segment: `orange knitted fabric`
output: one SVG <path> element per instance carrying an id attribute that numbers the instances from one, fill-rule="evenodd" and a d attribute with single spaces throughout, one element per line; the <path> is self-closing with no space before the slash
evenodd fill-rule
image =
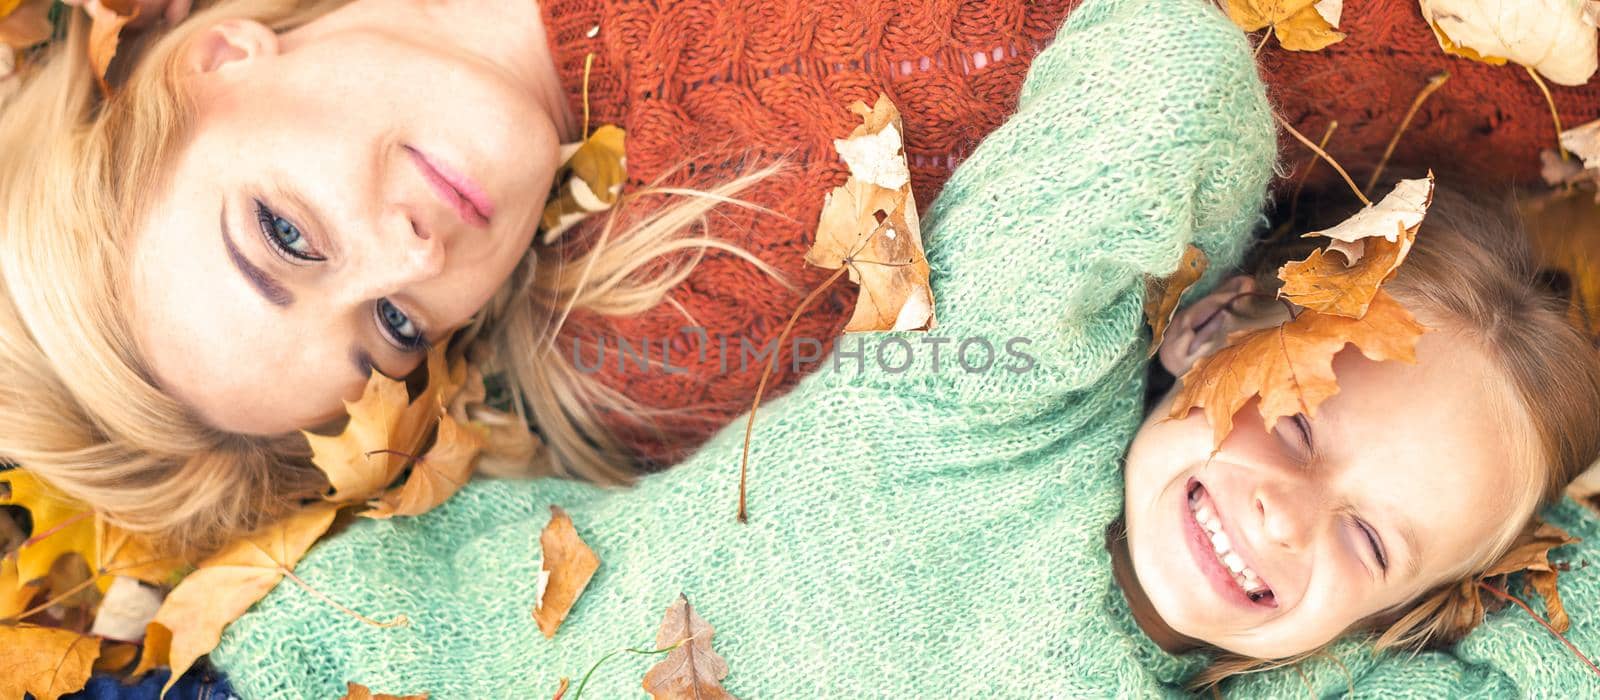
<path id="1" fill-rule="evenodd" d="M 825 194 L 848 176 L 831 144 L 859 122 L 845 107 L 885 92 L 903 113 L 914 191 L 923 208 L 933 201 L 955 165 L 1012 112 L 1031 58 L 1051 38 L 1077 0 L 669 0 L 548 0 L 543 13 L 572 107 L 581 113 L 585 56 L 596 57 L 588 85 L 592 124 L 617 123 L 626 129 L 630 189 L 669 173 L 674 183 L 707 188 L 729 179 L 740 166 L 783 158 L 792 168 L 744 195 L 790 219 L 724 208 L 707 233 L 743 247 L 788 275 L 803 291 L 796 293 L 728 255 L 711 255 L 672 296 L 672 303 L 632 319 L 577 318 L 562 341 L 561 354 L 570 359 L 578 341 L 584 366 L 595 366 L 598 346 L 606 349 L 599 373 L 606 383 L 646 406 L 669 411 L 651 418 L 651 430 L 617 416 L 612 426 L 649 461 L 673 462 L 749 406 L 764 363 L 740 364 L 741 342 L 759 350 L 776 337 L 805 292 L 830 273 L 803 265 Z M 1492 67 L 1444 55 L 1412 0 L 1346 0 L 1341 28 L 1349 37 L 1319 53 L 1285 52 L 1270 41 L 1259 60 L 1275 106 L 1299 130 L 1315 141 L 1333 118 L 1341 123 L 1328 148 L 1359 179 L 1372 169 L 1416 94 L 1434 73 L 1448 69 L 1454 76 L 1418 113 L 1392 161 L 1496 181 L 1531 181 L 1538 177 L 1538 149 L 1555 144 L 1555 131 L 1542 97 L 1520 66 Z M 850 313 L 857 289 L 842 281 L 801 318 L 793 334 L 832 346 Z M 1553 88 L 1564 124 L 1575 125 L 1600 117 L 1600 87 Z M 815 363 L 793 371 L 787 347 L 767 395 L 777 396 Z M 649 369 L 622 357 L 618 340 L 651 342 Z M 1287 166 L 1300 167 L 1313 156 L 1285 134 L 1281 148 Z M 1312 184 L 1338 184 L 1330 167 L 1318 166 Z M 683 327 L 705 327 L 707 341 Z"/>

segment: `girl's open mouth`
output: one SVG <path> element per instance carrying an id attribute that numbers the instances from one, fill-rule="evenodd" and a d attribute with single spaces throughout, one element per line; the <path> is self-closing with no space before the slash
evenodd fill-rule
<path id="1" fill-rule="evenodd" d="M 1185 521 L 1191 552 L 1207 577 L 1224 596 L 1252 606 L 1276 609 L 1277 603 L 1272 590 L 1234 549 L 1232 542 L 1225 532 L 1216 506 L 1201 483 L 1190 478 L 1187 491 Z"/>

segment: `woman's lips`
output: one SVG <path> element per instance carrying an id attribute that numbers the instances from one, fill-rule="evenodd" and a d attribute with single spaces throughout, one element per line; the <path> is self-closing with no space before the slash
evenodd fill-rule
<path id="1" fill-rule="evenodd" d="M 1256 611 L 1277 608 L 1276 599 L 1270 596 L 1260 600 L 1253 600 L 1239 584 L 1232 573 L 1219 559 L 1210 537 L 1198 522 L 1189 503 L 1190 495 L 1196 488 L 1204 488 L 1195 480 L 1191 479 L 1179 500 L 1180 514 L 1184 537 L 1194 562 L 1218 596 L 1241 607 Z"/>
<path id="2" fill-rule="evenodd" d="M 494 211 L 493 204 L 481 186 L 471 179 L 450 168 L 416 148 L 405 146 L 406 150 L 429 183 L 443 200 L 454 208 L 465 224 L 481 228 L 488 227 Z"/>

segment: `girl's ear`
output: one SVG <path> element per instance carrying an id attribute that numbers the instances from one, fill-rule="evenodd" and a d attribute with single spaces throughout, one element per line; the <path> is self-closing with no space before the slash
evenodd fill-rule
<path id="1" fill-rule="evenodd" d="M 218 23 L 197 33 L 186 50 L 185 67 L 194 74 L 214 73 L 229 67 L 241 65 L 258 58 L 274 56 L 279 53 L 278 35 L 260 22 L 241 19 L 230 19 Z"/>
<path id="2" fill-rule="evenodd" d="M 1208 355 L 1224 346 L 1228 333 L 1241 327 L 1242 314 L 1234 309 L 1247 309 L 1253 306 L 1248 304 L 1229 305 L 1240 295 L 1255 291 L 1256 286 L 1253 278 L 1247 275 L 1238 275 L 1228 279 L 1212 292 L 1177 312 L 1167 330 L 1162 344 L 1158 351 L 1160 361 L 1165 369 L 1174 376 L 1182 376 L 1199 359 Z"/>

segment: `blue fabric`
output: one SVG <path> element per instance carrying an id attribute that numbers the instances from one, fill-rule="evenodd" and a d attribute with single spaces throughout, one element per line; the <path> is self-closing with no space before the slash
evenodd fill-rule
<path id="1" fill-rule="evenodd" d="M 75 693 L 63 696 L 63 700 L 161 700 L 161 690 L 169 676 L 169 670 L 161 669 L 148 674 L 135 684 L 124 684 L 119 677 L 102 673 L 95 674 L 83 689 Z M 192 669 L 181 678 L 166 696 L 166 700 L 239 700 L 240 696 L 235 693 L 227 681 L 219 672 L 201 664 Z"/>

